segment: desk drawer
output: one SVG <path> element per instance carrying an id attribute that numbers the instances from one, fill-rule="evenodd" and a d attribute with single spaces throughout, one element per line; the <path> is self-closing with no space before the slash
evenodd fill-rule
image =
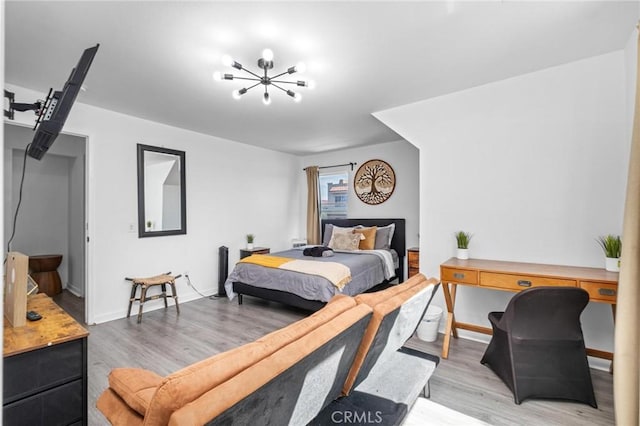
<path id="1" fill-rule="evenodd" d="M 577 281 L 573 280 L 552 278 L 548 278 L 533 276 L 486 272 L 480 272 L 480 286 L 507 290 L 518 291 L 524 290 L 528 288 L 542 286 L 566 286 L 577 287 Z"/>
<path id="2" fill-rule="evenodd" d="M 588 292 L 590 297 L 590 300 L 594 300 L 612 303 L 616 303 L 617 293 L 617 285 L 615 284 L 598 282 L 580 281 L 580 287 Z"/>
<path id="3" fill-rule="evenodd" d="M 474 270 L 470 270 L 455 268 L 441 267 L 441 280 L 444 282 L 457 283 L 474 284 L 478 284 L 478 273 Z"/>

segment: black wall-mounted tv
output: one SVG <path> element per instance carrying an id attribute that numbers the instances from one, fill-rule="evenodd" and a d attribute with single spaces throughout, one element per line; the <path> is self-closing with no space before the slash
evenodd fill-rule
<path id="1" fill-rule="evenodd" d="M 76 67 L 72 69 L 70 76 L 61 91 L 56 91 L 49 95 L 42 109 L 36 125 L 34 138 L 28 151 L 28 155 L 36 159 L 40 160 L 53 143 L 63 127 L 67 118 L 99 47 L 99 43 L 96 46 L 86 49 L 83 53 Z"/>

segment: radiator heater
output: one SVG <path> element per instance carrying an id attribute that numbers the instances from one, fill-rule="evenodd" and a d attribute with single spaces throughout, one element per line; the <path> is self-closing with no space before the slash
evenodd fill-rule
<path id="1" fill-rule="evenodd" d="M 224 246 L 219 247 L 218 272 L 218 292 L 214 297 L 226 297 L 226 292 L 224 286 L 226 280 L 228 275 L 228 247 Z"/>

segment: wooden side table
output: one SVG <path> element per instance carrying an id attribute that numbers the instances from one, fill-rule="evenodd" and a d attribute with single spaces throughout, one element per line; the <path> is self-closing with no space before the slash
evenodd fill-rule
<path id="1" fill-rule="evenodd" d="M 31 271 L 31 277 L 38 283 L 39 291 L 45 293 L 49 296 L 52 297 L 62 292 L 61 280 L 57 270 L 62 261 L 63 256 L 59 254 L 52 254 L 50 255 L 41 255 L 29 256 L 29 267 Z"/>
<path id="2" fill-rule="evenodd" d="M 408 259 L 408 278 L 409 278 L 419 273 L 419 247 L 412 247 L 408 249 L 407 259 Z"/>
<path id="3" fill-rule="evenodd" d="M 240 259 L 242 259 L 249 256 L 253 254 L 269 254 L 270 252 L 270 248 L 264 247 L 255 247 L 252 249 L 240 249 Z"/>

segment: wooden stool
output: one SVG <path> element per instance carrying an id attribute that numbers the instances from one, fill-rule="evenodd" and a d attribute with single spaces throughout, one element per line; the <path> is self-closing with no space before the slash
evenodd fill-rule
<path id="1" fill-rule="evenodd" d="M 132 305 L 134 301 L 139 301 L 139 311 L 137 317 L 137 323 L 141 323 L 144 303 L 149 300 L 153 300 L 163 297 L 165 308 L 168 308 L 167 297 L 173 297 L 178 314 L 180 313 L 179 309 L 178 298 L 175 285 L 175 279 L 180 278 L 182 275 L 172 276 L 168 273 L 146 278 L 124 278 L 128 281 L 132 281 L 132 286 L 128 309 L 127 318 L 130 316 Z M 151 296 L 147 296 L 147 290 L 154 286 L 161 286 L 162 292 L 159 294 Z M 168 296 L 166 289 L 168 283 L 172 289 L 172 295 Z M 139 285 L 141 288 L 140 298 L 136 298 L 136 291 Z"/>
<path id="2" fill-rule="evenodd" d="M 31 273 L 31 277 L 38 283 L 39 291 L 45 293 L 49 296 L 52 297 L 62 292 L 62 288 L 61 279 L 57 270 L 61 263 L 63 256 L 58 254 L 53 254 L 49 255 L 41 255 L 29 256 L 28 262 Z"/>

